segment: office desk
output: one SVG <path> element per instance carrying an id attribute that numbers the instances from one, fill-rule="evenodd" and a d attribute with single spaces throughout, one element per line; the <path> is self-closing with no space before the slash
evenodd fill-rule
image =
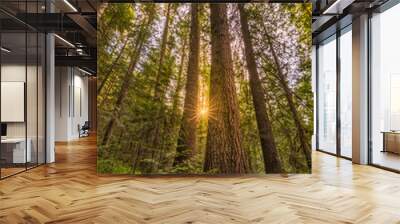
<path id="1" fill-rule="evenodd" d="M 27 138 L 25 143 L 25 138 L 8 138 L 4 139 L 1 139 L 1 156 L 3 160 L 7 163 L 19 164 L 22 163 L 31 162 L 31 147 L 32 143 L 30 138 Z M 25 146 L 26 142 L 28 143 L 25 152 Z"/>
<path id="2" fill-rule="evenodd" d="M 388 131 L 386 132 L 382 132 L 383 134 L 383 151 L 381 152 L 390 152 L 400 154 L 400 132 L 396 131 Z"/>

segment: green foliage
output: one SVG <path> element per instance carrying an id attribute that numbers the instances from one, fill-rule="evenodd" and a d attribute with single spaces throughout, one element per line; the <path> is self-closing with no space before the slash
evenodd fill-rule
<path id="1" fill-rule="evenodd" d="M 104 160 L 100 158 L 97 162 L 97 172 L 100 173 L 107 173 L 120 174 L 124 174 L 131 173 L 131 167 L 127 166 L 120 161 L 119 160 L 115 160 L 107 159 L 109 160 Z"/>
<path id="2" fill-rule="evenodd" d="M 124 3 L 126 4 L 109 4 L 107 8 L 103 11 L 101 22 L 107 26 L 106 29 L 112 31 L 116 31 L 121 33 L 127 30 L 128 29 L 133 25 L 135 17 L 135 12 L 133 8 L 129 3 Z"/>
<path id="3" fill-rule="evenodd" d="M 202 174 L 203 172 L 203 157 L 199 154 L 197 154 L 192 160 L 188 161 L 185 162 L 172 167 L 172 169 L 167 173 L 184 174 Z"/>
<path id="4" fill-rule="evenodd" d="M 312 18 L 312 3 L 304 3 L 302 4 L 285 4 L 284 3 L 283 8 L 289 12 L 291 21 L 295 24 L 299 31 L 301 35 L 300 36 L 300 41 L 304 43 L 308 43 L 311 42 L 312 36 L 311 28 Z"/>

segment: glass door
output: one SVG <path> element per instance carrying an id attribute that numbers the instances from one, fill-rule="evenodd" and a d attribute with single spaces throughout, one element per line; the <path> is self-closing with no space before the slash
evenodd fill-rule
<path id="1" fill-rule="evenodd" d="M 330 153 L 336 154 L 336 134 L 337 130 L 336 119 L 336 79 L 337 75 L 336 70 L 336 34 L 319 45 L 318 50 L 318 114 L 318 150 L 324 151 Z"/>
<path id="2" fill-rule="evenodd" d="M 27 143 L 26 106 L 26 97 L 27 59 L 27 37 L 26 32 L 2 32 L 1 37 L 2 50 L 1 65 L 1 83 L 0 87 L 1 91 L 1 127 L 2 131 L 1 142 L 1 153 L 2 167 L 1 174 L 3 178 L 26 170 L 27 163 L 31 162 L 31 152 Z"/>
<path id="3" fill-rule="evenodd" d="M 370 119 L 371 123 L 370 128 L 370 137 L 372 142 L 370 152 L 370 162 L 374 165 L 394 170 L 400 171 L 400 72 L 400 67 L 399 58 L 400 46 L 399 42 L 400 38 L 400 30 L 395 28 L 400 20 L 400 3 L 381 13 L 374 14 L 371 20 L 371 69 L 370 98 Z"/>
<path id="4" fill-rule="evenodd" d="M 340 155 L 344 157 L 351 158 L 352 156 L 352 38 L 351 25 L 341 31 L 340 40 L 340 92 Z"/>

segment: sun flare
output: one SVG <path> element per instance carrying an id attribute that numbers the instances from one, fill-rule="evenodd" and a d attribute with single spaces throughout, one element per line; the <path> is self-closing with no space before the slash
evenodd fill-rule
<path id="1" fill-rule="evenodd" d="M 202 107 L 199 112 L 199 115 L 202 117 L 207 117 L 208 113 L 208 108 L 204 107 Z"/>

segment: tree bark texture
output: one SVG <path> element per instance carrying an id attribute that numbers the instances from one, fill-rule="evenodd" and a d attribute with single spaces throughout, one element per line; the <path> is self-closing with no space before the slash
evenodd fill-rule
<path id="1" fill-rule="evenodd" d="M 161 39 L 160 50 L 160 55 L 158 64 L 158 68 L 156 76 L 156 80 L 154 90 L 154 98 L 156 101 L 160 101 L 161 96 L 162 98 L 161 89 L 161 81 L 163 73 L 163 68 L 164 58 L 166 53 L 167 45 L 169 30 L 169 26 L 171 18 L 170 14 L 171 10 L 171 3 L 167 5 L 166 17 L 163 31 Z"/>
<path id="2" fill-rule="evenodd" d="M 243 174 L 251 172 L 248 162 L 248 156 L 242 145 L 240 126 L 238 102 L 236 92 L 230 43 L 228 19 L 227 16 L 227 8 L 226 4 L 216 4 L 210 3 L 211 15 L 211 64 L 210 87 L 210 96 L 207 139 L 204 172 L 229 173 Z"/>
<path id="3" fill-rule="evenodd" d="M 191 158 L 197 151 L 197 138 L 196 134 L 198 122 L 197 114 L 198 110 L 199 79 L 199 65 L 200 43 L 200 34 L 198 14 L 199 8 L 198 4 L 191 4 L 191 14 L 190 47 L 189 59 L 188 63 L 187 76 L 185 90 L 186 91 L 185 96 L 183 113 L 181 125 L 179 133 L 176 156 L 175 157 L 174 165 L 180 164 Z"/>
<path id="4" fill-rule="evenodd" d="M 247 67 L 249 73 L 250 87 L 251 90 L 253 103 L 255 110 L 257 125 L 260 139 L 263 155 L 265 170 L 266 173 L 281 173 L 281 166 L 278 152 L 276 146 L 275 140 L 273 134 L 271 122 L 268 114 L 266 108 L 266 100 L 265 100 L 263 87 L 260 80 L 255 59 L 251 36 L 249 31 L 248 18 L 243 4 L 239 4 L 239 8 L 241 28 L 243 40 L 245 48 L 245 55 Z"/>

